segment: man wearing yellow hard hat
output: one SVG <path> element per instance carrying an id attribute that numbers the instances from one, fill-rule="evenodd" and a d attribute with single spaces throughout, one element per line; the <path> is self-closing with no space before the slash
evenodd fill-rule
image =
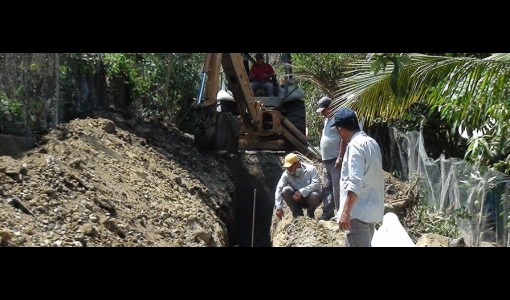
<path id="1" fill-rule="evenodd" d="M 283 206 L 283 200 L 292 212 L 294 218 L 304 215 L 303 209 L 307 209 L 307 216 L 311 218 L 315 218 L 314 213 L 316 209 L 322 202 L 321 184 L 321 180 L 315 166 L 304 162 L 300 162 L 299 156 L 293 152 L 285 156 L 285 162 L 283 166 L 285 170 L 282 174 L 278 182 L 275 193 L 275 207 L 277 217 L 281 219 L 284 215 Z"/>

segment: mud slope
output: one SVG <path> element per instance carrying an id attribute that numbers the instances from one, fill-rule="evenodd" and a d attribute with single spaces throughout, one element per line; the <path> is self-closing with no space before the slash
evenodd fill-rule
<path id="1" fill-rule="evenodd" d="M 193 140 L 171 125 L 166 126 L 156 122 L 145 122 L 117 113 L 100 111 L 91 116 L 73 120 L 39 139 L 40 146 L 17 156 L 0 156 L 0 246 L 70 247 L 113 246 L 133 247 L 162 246 L 223 247 L 230 246 L 229 233 L 233 231 L 233 210 L 235 187 L 229 176 L 229 170 L 210 157 L 198 152 L 194 145 Z"/>

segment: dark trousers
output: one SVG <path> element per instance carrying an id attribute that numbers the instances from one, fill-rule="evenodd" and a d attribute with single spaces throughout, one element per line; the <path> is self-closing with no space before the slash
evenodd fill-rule
<path id="1" fill-rule="evenodd" d="M 332 159 L 323 161 L 324 167 L 324 171 L 322 180 L 323 206 L 323 215 L 333 217 L 335 213 L 334 211 L 336 208 L 337 212 L 339 208 L 340 188 L 340 168 L 335 168 L 336 158 Z"/>
<path id="2" fill-rule="evenodd" d="M 375 223 L 369 223 L 363 222 L 357 219 L 351 219 L 350 222 L 351 228 L 345 231 L 345 237 L 346 247 L 371 247 L 372 238 L 375 232 Z"/>
<path id="3" fill-rule="evenodd" d="M 294 218 L 299 216 L 303 216 L 303 209 L 307 209 L 307 216 L 314 219 L 314 213 L 316 208 L 321 204 L 322 200 L 322 196 L 320 192 L 316 191 L 310 192 L 307 197 L 303 197 L 298 201 L 293 200 L 293 196 L 296 190 L 289 186 L 285 186 L 282 191 L 282 196 L 285 202 L 288 206 L 292 213 Z"/>

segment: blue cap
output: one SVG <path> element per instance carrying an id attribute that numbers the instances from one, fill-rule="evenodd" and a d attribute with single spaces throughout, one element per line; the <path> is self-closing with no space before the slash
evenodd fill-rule
<path id="1" fill-rule="evenodd" d="M 317 108 L 316 112 L 320 112 L 325 108 L 329 107 L 332 101 L 329 97 L 323 97 L 316 103 L 318 104 L 318 108 Z"/>
<path id="2" fill-rule="evenodd" d="M 334 124 L 329 127 L 339 127 L 348 123 L 353 123 L 357 122 L 357 118 L 355 112 L 352 110 L 348 108 L 342 108 L 336 112 L 334 116 Z"/>

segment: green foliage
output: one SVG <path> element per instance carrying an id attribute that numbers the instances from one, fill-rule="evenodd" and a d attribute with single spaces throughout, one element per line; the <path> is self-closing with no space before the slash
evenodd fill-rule
<path id="1" fill-rule="evenodd" d="M 398 73 L 398 69 L 403 69 L 405 64 L 406 64 L 410 61 L 410 57 L 408 54 L 396 53 L 385 53 L 379 54 L 371 53 L 366 58 L 369 59 L 375 57 L 376 59 L 370 67 L 370 70 L 376 75 L 381 71 L 385 72 L 387 67 L 390 62 L 394 67 L 392 72 Z"/>
<path id="2" fill-rule="evenodd" d="M 141 116 L 145 118 L 152 117 L 166 120 L 177 125 L 180 129 L 186 132 L 192 132 L 193 114 L 191 107 L 192 100 L 198 89 L 200 72 L 204 57 L 204 53 L 108 53 L 103 56 L 109 78 L 122 78 L 130 89 L 132 101 L 130 105 L 133 110 L 139 112 Z"/>
<path id="3" fill-rule="evenodd" d="M 338 80 L 345 77 L 349 67 L 350 63 L 364 56 L 360 53 L 295 53 L 293 56 L 293 64 L 295 76 L 301 80 L 313 83 L 317 91 L 323 94 L 333 98 L 338 88 L 337 83 Z"/>
<path id="4" fill-rule="evenodd" d="M 351 62 L 364 56 L 362 53 L 293 53 L 292 59 L 294 76 L 299 79 L 299 83 L 306 95 L 305 102 L 307 115 L 308 139 L 312 145 L 319 145 L 323 124 L 323 119 L 322 115 L 316 112 L 317 101 L 323 96 L 327 96 L 333 99 L 335 96 L 335 92 L 338 88 L 337 83 L 339 79 L 343 78 L 348 70 L 348 66 Z"/>
<path id="5" fill-rule="evenodd" d="M 0 133 L 4 132 L 10 132 L 13 126 L 23 120 L 22 115 L 22 107 L 21 103 L 17 100 L 13 99 L 9 99 L 4 91 L 0 91 Z"/>
<path id="6" fill-rule="evenodd" d="M 0 114 L 4 115 L 5 116 L 10 116 L 9 118 L 13 117 L 18 118 L 21 114 L 21 102 L 15 99 L 9 99 L 4 91 L 0 91 Z"/>
<path id="7" fill-rule="evenodd" d="M 445 53 L 441 54 L 437 53 L 439 54 L 428 54 L 431 55 L 438 55 L 452 57 L 469 57 L 480 58 L 480 59 L 489 57 L 490 55 L 491 57 L 491 53 Z"/>
<path id="8" fill-rule="evenodd" d="M 410 235 L 417 237 L 427 233 L 432 233 L 442 235 L 451 238 L 456 238 L 459 236 L 458 223 L 459 220 L 470 220 L 473 218 L 463 209 L 457 209 L 441 214 L 437 214 L 431 213 L 430 207 L 422 203 L 416 206 L 413 211 L 414 214 L 413 219 L 415 221 L 408 225 L 407 229 Z"/>
<path id="9" fill-rule="evenodd" d="M 55 116 L 55 122 L 68 119 L 73 117 L 75 113 L 88 110 L 92 108 L 89 102 L 84 99 L 84 91 L 82 91 L 82 83 L 87 81 L 87 79 L 92 78 L 97 71 L 102 58 L 101 54 L 95 53 L 66 53 L 60 54 L 59 73 L 59 92 L 60 98 L 57 105 L 59 106 L 59 116 Z"/>
<path id="10" fill-rule="evenodd" d="M 17 124 L 19 128 L 24 127 L 35 127 L 44 120 L 43 109 L 41 109 L 47 101 L 49 95 L 48 90 L 55 91 L 55 62 L 56 54 L 50 53 L 0 53 L 0 73 L 2 74 L 0 84 L 1 104 L 4 117 L 10 119 L 2 123 L 8 123 Z"/>
<path id="11" fill-rule="evenodd" d="M 9 118 L 18 123 L 25 123 L 29 126 L 34 126 L 36 122 L 47 121 L 60 122 L 103 105 L 109 107 L 130 109 L 139 116 L 160 118 L 180 126 L 190 132 L 194 117 L 191 107 L 192 100 L 198 89 L 199 80 L 204 54 L 198 53 L 51 53 L 35 53 L 23 54 L 1 53 L 0 58 L 0 70 L 5 76 L 0 84 L 1 101 L 0 106 L 0 114 L 5 116 L 2 120 Z"/>
<path id="12" fill-rule="evenodd" d="M 444 139 L 447 143 L 450 154 L 459 154 L 454 149 L 463 143 L 458 130 L 464 130 L 469 134 L 474 131 L 489 126 L 494 126 L 490 139 L 486 139 L 489 151 L 475 150 L 475 146 L 484 145 L 481 141 L 471 141 L 472 149 L 466 154 L 474 154 L 471 160 L 485 163 L 498 164 L 493 158 L 504 159 L 508 155 L 501 150 L 507 144 L 501 136 L 508 135 L 510 122 L 509 114 L 508 85 L 510 78 L 510 56 L 507 52 L 489 55 L 485 53 L 474 53 L 466 54 L 454 53 L 426 55 L 417 53 L 411 54 L 384 53 L 380 54 L 368 54 L 367 59 L 354 62 L 352 66 L 358 72 L 351 76 L 342 79 L 339 85 L 339 94 L 344 94 L 333 101 L 337 105 L 354 106 L 360 115 L 364 115 L 368 124 L 380 119 L 384 122 L 394 122 L 399 119 L 405 120 L 417 118 L 408 115 L 415 103 L 422 103 L 431 109 L 425 116 L 429 122 L 431 114 L 440 113 L 441 121 L 437 123 Z M 500 164 L 497 169 L 508 169 Z M 346 95 L 354 95 L 350 101 Z M 481 159 L 479 154 L 489 155 Z"/>
<path id="13" fill-rule="evenodd" d="M 510 137 L 506 135 L 485 134 L 480 136 L 471 138 L 468 143 L 468 147 L 465 159 L 476 165 L 491 166 L 496 170 L 510 175 L 510 165 L 509 161 L 510 153 Z"/>
<path id="14" fill-rule="evenodd" d="M 508 105 L 510 101 L 507 100 L 502 102 L 494 104 L 487 108 L 483 117 L 484 125 L 479 127 L 478 131 L 478 135 L 474 135 L 469 139 L 467 151 L 465 157 L 466 160 L 471 162 L 476 165 L 491 166 L 496 170 L 510 175 L 510 165 L 509 161 L 510 153 L 510 121 L 510 108 Z"/>

